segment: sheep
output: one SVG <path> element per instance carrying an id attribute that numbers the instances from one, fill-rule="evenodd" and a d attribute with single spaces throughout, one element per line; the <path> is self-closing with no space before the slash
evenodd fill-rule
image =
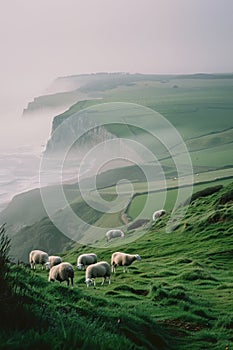
<path id="1" fill-rule="evenodd" d="M 159 210 L 158 210 L 153 213 L 152 220 L 154 221 L 158 221 L 156 220 L 167 212 L 163 209 Z"/>
<path id="2" fill-rule="evenodd" d="M 52 267 L 57 265 L 61 263 L 62 262 L 62 258 L 59 256 L 49 256 L 49 260 L 50 261 L 46 262 L 45 267 L 46 265 L 46 269 L 50 270 Z"/>
<path id="3" fill-rule="evenodd" d="M 29 261 L 31 268 L 32 269 L 36 269 L 36 264 L 41 264 L 42 266 L 42 271 L 43 269 L 45 264 L 49 261 L 49 257 L 47 253 L 43 251 L 39 250 L 34 250 L 30 252 L 29 257 Z"/>
<path id="4" fill-rule="evenodd" d="M 56 280 L 60 282 L 67 281 L 67 286 L 69 286 L 70 281 L 71 283 L 71 285 L 73 289 L 74 270 L 73 266 L 69 263 L 67 262 L 63 262 L 53 267 L 50 269 L 48 280 L 49 281 L 53 282 Z"/>
<path id="5" fill-rule="evenodd" d="M 107 277 L 109 278 L 109 285 L 111 282 L 111 268 L 109 264 L 105 261 L 100 261 L 102 262 L 97 262 L 99 263 L 89 265 L 86 270 L 86 279 L 85 281 L 88 288 L 91 283 L 92 283 L 92 280 L 94 280 L 94 288 L 96 287 L 96 281 L 95 279 L 98 277 L 103 277 L 103 280 L 101 285 L 103 285 Z"/>
<path id="6" fill-rule="evenodd" d="M 122 230 L 118 229 L 112 229 L 110 230 L 106 233 L 107 243 L 110 239 L 119 237 L 124 238 L 124 232 Z"/>
<path id="7" fill-rule="evenodd" d="M 92 264 L 97 263 L 97 255 L 93 253 L 82 254 L 78 257 L 77 262 L 77 266 L 80 271 L 83 268 L 85 270 L 87 266 Z"/>
<path id="8" fill-rule="evenodd" d="M 141 259 L 140 255 L 136 254 L 135 255 L 123 253 L 124 252 L 116 252 L 112 254 L 111 260 L 112 272 L 115 273 L 116 271 L 116 267 L 119 266 L 123 266 L 123 270 L 124 272 L 128 272 L 128 266 L 130 265 L 136 260 L 140 261 Z"/>

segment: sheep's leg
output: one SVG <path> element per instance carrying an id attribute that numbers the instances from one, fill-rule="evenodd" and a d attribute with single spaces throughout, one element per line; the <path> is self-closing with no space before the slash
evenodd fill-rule
<path id="1" fill-rule="evenodd" d="M 94 288 L 96 288 L 96 279 L 94 279 Z"/>
<path id="2" fill-rule="evenodd" d="M 73 278 L 71 278 L 71 283 L 72 289 L 74 287 Z"/>
<path id="3" fill-rule="evenodd" d="M 109 275 L 109 286 L 111 283 L 111 277 Z"/>
<path id="4" fill-rule="evenodd" d="M 69 282 L 69 277 L 67 280 L 67 286 L 69 286 L 70 280 Z"/>
<path id="5" fill-rule="evenodd" d="M 101 285 L 104 285 L 106 277 L 103 277 L 103 281 L 102 281 Z"/>

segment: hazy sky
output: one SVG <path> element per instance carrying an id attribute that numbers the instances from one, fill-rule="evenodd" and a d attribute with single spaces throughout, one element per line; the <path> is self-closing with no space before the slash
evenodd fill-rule
<path id="1" fill-rule="evenodd" d="M 65 75 L 104 71 L 117 71 L 151 73 L 182 73 L 205 72 L 233 72 L 233 0 L 38 0 L 1 0 L 0 17 L 0 34 L 1 52 L 0 61 L 1 77 L 0 100 L 2 108 L 11 102 L 11 106 L 20 108 L 36 95 L 41 94 L 54 78 Z"/>

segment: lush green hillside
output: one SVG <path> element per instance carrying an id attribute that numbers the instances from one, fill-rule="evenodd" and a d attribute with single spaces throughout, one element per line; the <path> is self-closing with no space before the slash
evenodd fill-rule
<path id="1" fill-rule="evenodd" d="M 174 161 L 178 160 L 186 172 L 186 163 L 182 153 L 171 158 L 168 150 L 158 140 L 141 128 L 128 125 L 133 121 L 158 134 L 164 132 L 163 128 L 158 126 L 153 117 L 153 113 L 142 107 L 133 107 L 135 103 L 149 108 L 160 113 L 178 130 L 185 141 L 193 164 L 195 191 L 208 182 L 218 181 L 225 184 L 233 175 L 233 152 L 232 143 L 233 129 L 232 112 L 233 108 L 232 97 L 233 93 L 232 74 L 168 76 L 118 73 L 114 74 L 102 73 L 99 74 L 65 77 L 58 80 L 54 87 L 55 91 L 59 86 L 59 93 L 42 97 L 38 99 L 29 107 L 28 111 L 57 106 L 65 102 L 69 104 L 77 101 L 64 113 L 54 118 L 52 131 L 56 131 L 60 125 L 72 115 L 79 111 L 77 119 L 84 119 L 78 124 L 75 120 L 69 129 L 48 142 L 47 151 L 51 151 L 59 149 L 63 150 L 66 144 L 71 141 L 74 129 L 96 116 L 103 122 L 115 120 L 123 115 L 123 123 L 117 123 L 106 125 L 102 128 L 102 138 L 98 139 L 95 133 L 91 134 L 86 139 L 87 150 L 93 147 L 107 135 L 129 139 L 135 141 L 154 153 L 159 162 L 145 160 L 144 168 L 140 170 L 140 164 L 120 164 L 116 169 L 107 169 L 96 176 L 96 185 L 102 196 L 116 197 L 116 183 L 123 193 L 126 185 L 117 183 L 123 179 L 129 180 L 133 185 L 133 194 L 130 199 L 126 190 L 123 200 L 122 210 L 114 215 L 101 213 L 91 209 L 80 196 L 80 192 L 74 178 L 73 185 L 64 185 L 63 189 L 68 202 L 64 204 L 57 195 L 58 187 L 50 186 L 43 190 L 45 197 L 51 198 L 50 214 L 59 222 L 64 221 L 63 225 L 69 226 L 69 215 L 60 215 L 68 212 L 69 205 L 72 203 L 71 209 L 88 223 L 94 223 L 99 227 L 117 226 L 121 224 L 123 212 L 127 205 L 127 213 L 130 218 L 135 219 L 141 211 L 147 198 L 148 184 L 144 171 L 156 174 L 156 180 L 160 180 L 163 171 L 166 178 L 167 194 L 165 206 L 167 210 L 171 210 L 176 200 L 178 180 L 177 170 Z M 6 209 L 1 213 L 0 223 L 7 223 L 8 232 L 12 239 L 12 255 L 21 259 L 26 259 L 32 240 L 28 239 L 30 230 L 38 233 L 33 236 L 33 243 L 37 245 L 43 241 L 43 234 L 49 235 L 52 250 L 53 248 L 51 237 L 61 233 L 47 217 L 39 189 L 16 196 Z M 150 219 L 156 203 L 160 203 L 156 189 L 161 190 L 159 183 L 151 181 L 150 205 L 139 219 Z M 86 230 L 85 223 L 71 228 L 78 235 L 92 236 L 93 230 Z M 82 185 L 88 190 L 93 177 L 83 180 Z M 96 159 L 97 167 L 89 173 L 91 177 L 96 173 L 101 160 Z M 84 94 L 82 101 L 78 101 L 80 94 Z M 58 242 L 66 241 L 64 236 Z M 160 196 L 165 195 L 160 190 Z M 44 242 L 43 247 L 49 247 Z M 126 159 L 129 154 L 125 151 Z M 130 106 L 123 102 L 130 102 Z M 186 181 L 185 175 L 182 181 Z M 62 89 L 66 87 L 63 94 Z"/>
<path id="2" fill-rule="evenodd" d="M 92 206 L 87 204 L 85 200 L 80 194 L 77 184 L 73 185 L 64 185 L 63 189 L 67 199 L 67 206 L 57 211 L 56 210 L 60 205 L 56 197 L 57 187 L 53 186 L 46 189 L 46 195 L 51 196 L 54 200 L 54 207 L 53 216 L 49 219 L 42 202 L 39 190 L 32 190 L 16 197 L 4 211 L 1 217 L 1 223 L 7 222 L 7 229 L 9 234 L 12 239 L 11 250 L 11 254 L 14 259 L 26 262 L 28 258 L 28 252 L 34 247 L 40 247 L 52 254 L 56 251 L 62 251 L 67 249 L 72 243 L 72 239 L 87 242 L 93 242 L 93 236 L 98 244 L 105 245 L 103 238 L 96 236 L 96 227 L 108 228 L 120 226 L 126 223 L 125 229 L 129 230 L 132 220 L 144 219 L 151 220 L 152 214 L 164 197 L 166 198 L 165 209 L 169 211 L 173 209 L 177 196 L 178 190 L 176 180 L 172 179 L 167 182 L 167 188 L 163 191 L 147 193 L 148 185 L 145 181 L 144 176 L 136 166 L 134 172 L 130 172 L 130 168 L 124 167 L 104 173 L 97 178 L 97 185 L 100 189 L 99 194 L 107 201 L 112 201 L 117 195 L 115 186 L 111 186 L 123 178 L 133 181 L 135 195 L 130 198 L 126 191 L 124 196 L 124 184 L 120 185 L 121 193 L 122 208 L 126 208 L 114 213 L 107 213 L 107 209 L 103 206 L 101 211 L 96 210 Z M 231 172 L 230 168 L 224 170 L 213 172 L 213 177 L 208 173 L 204 173 L 196 176 L 193 191 L 194 193 L 208 186 L 223 185 L 229 184 L 232 180 Z M 70 208 L 80 218 L 79 225 L 75 222 L 72 227 L 69 212 Z M 69 233 L 67 237 L 54 225 L 54 222 L 64 228 L 62 232 L 66 232 L 66 227 L 69 227 Z M 96 201 L 95 196 L 90 194 L 89 201 Z M 83 185 L 88 188 L 89 181 L 86 180 Z M 109 187 L 102 188 L 103 185 L 107 186 L 109 180 Z M 148 201 L 146 209 L 144 209 L 146 200 Z"/>
<path id="3" fill-rule="evenodd" d="M 233 182 L 231 184 L 210 195 L 211 191 L 202 191 L 193 197 L 185 217 L 175 231 L 168 234 L 164 229 L 170 214 L 164 216 L 157 222 L 136 241 L 115 247 L 113 243 L 108 243 L 105 249 L 83 246 L 77 246 L 62 256 L 76 267 L 76 259 L 80 253 L 90 251 L 96 252 L 100 260 L 110 260 L 113 251 L 123 251 L 141 255 L 142 261 L 133 263 L 128 273 L 123 273 L 120 267 L 112 278 L 111 285 L 100 286 L 101 281 L 97 281 L 97 289 L 87 288 L 84 283 L 84 272 L 75 269 L 75 286 L 73 290 L 58 283 L 51 284 L 47 282 L 47 272 L 38 269 L 35 273 L 24 267 L 14 266 L 7 275 L 7 280 L 12 289 L 4 300 L 0 298 L 1 308 L 1 348 L 7 349 L 32 348 L 63 349 L 126 349 L 174 349 L 185 350 L 191 348 L 195 350 L 210 348 L 214 350 L 232 348 L 233 344 L 232 330 L 233 326 L 233 314 L 232 310 L 233 296 L 232 291 L 233 263 L 232 259 L 233 249 Z"/>

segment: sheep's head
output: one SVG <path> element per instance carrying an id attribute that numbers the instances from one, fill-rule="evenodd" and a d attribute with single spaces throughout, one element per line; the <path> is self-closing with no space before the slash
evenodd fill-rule
<path id="1" fill-rule="evenodd" d="M 142 259 L 140 255 L 136 254 L 135 256 L 136 260 L 140 261 Z"/>
<path id="2" fill-rule="evenodd" d="M 48 270 L 50 270 L 51 267 L 51 263 L 50 262 L 46 262 L 45 264 L 45 268 Z"/>
<path id="3" fill-rule="evenodd" d="M 79 270 L 81 270 L 83 265 L 84 264 L 77 264 L 78 271 Z"/>
<path id="4" fill-rule="evenodd" d="M 92 279 L 88 278 L 88 280 L 87 278 L 85 282 L 87 286 L 88 287 L 93 283 Z"/>
<path id="5" fill-rule="evenodd" d="M 48 281 L 51 282 L 55 282 L 55 279 L 49 276 Z"/>

